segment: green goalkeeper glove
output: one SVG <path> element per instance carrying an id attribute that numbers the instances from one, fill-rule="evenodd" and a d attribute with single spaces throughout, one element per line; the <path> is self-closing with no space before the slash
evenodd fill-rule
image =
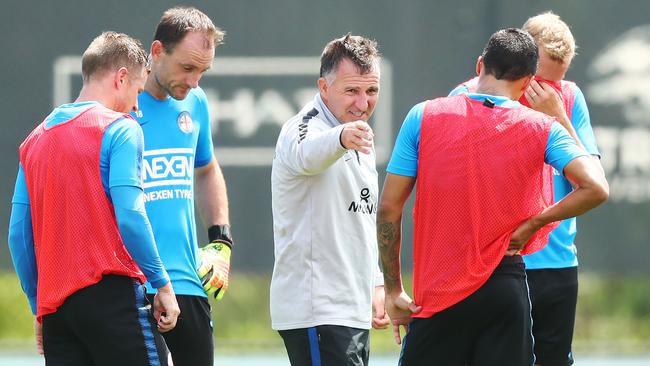
<path id="1" fill-rule="evenodd" d="M 232 248 L 232 240 L 228 225 L 215 225 L 210 228 L 208 236 L 211 242 L 207 245 L 199 249 L 199 253 L 201 260 L 201 265 L 197 271 L 202 283 L 203 288 L 208 296 L 212 296 L 218 301 L 223 297 L 228 287 L 228 283 L 230 267 L 230 259 Z"/>

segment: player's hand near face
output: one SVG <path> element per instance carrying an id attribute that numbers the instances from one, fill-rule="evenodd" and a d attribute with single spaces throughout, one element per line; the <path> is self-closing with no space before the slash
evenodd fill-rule
<path id="1" fill-rule="evenodd" d="M 584 147 L 577 134 L 565 109 L 562 98 L 554 88 L 547 83 L 534 80 L 533 79 L 525 92 L 526 98 L 533 109 L 552 117 L 556 117 L 558 121 L 569 133 L 579 146 L 584 149 Z"/>
<path id="2" fill-rule="evenodd" d="M 180 310 L 170 281 L 165 286 L 158 288 L 155 296 L 154 297 L 154 317 L 157 322 L 158 330 L 162 333 L 172 330 L 175 327 Z"/>
<path id="3" fill-rule="evenodd" d="M 341 133 L 340 137 L 341 145 L 347 149 L 351 150 L 355 150 L 368 155 L 372 151 L 374 134 L 370 126 L 365 121 L 356 121 L 352 122 L 346 123 Z"/>
<path id="4" fill-rule="evenodd" d="M 533 109 L 553 117 L 557 117 L 564 126 L 563 119 L 570 122 L 567 116 L 562 98 L 553 87 L 544 82 L 539 82 L 536 80 L 532 80 L 526 91 L 526 98 Z"/>
<path id="5" fill-rule="evenodd" d="M 400 326 L 404 327 L 406 332 L 408 324 L 412 321 L 411 315 L 419 312 L 422 310 L 422 306 L 418 306 L 404 291 L 402 291 L 394 295 L 387 295 L 386 300 L 385 307 L 393 325 L 393 332 L 394 338 L 397 344 L 401 344 Z"/>

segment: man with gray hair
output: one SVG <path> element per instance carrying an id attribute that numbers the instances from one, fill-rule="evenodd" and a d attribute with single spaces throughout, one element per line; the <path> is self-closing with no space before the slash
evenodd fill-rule
<path id="1" fill-rule="evenodd" d="M 167 365 L 167 349 L 160 333 L 174 329 L 179 310 L 169 277 L 160 259 L 145 210 L 141 171 L 143 150 L 142 130 L 128 113 L 138 109 L 137 94 L 143 90 L 148 69 L 146 54 L 139 41 L 120 33 L 106 32 L 94 39 L 82 57 L 83 86 L 76 101 L 56 107 L 20 146 L 20 165 L 16 183 L 9 228 L 9 245 L 15 267 L 36 318 L 35 328 L 39 353 L 44 354 L 47 365 Z M 157 291 L 153 301 L 156 310 L 152 317 L 149 312 L 143 284 L 146 279 Z"/>
<path id="2" fill-rule="evenodd" d="M 283 339 L 292 365 L 367 365 L 369 356 L 369 327 L 384 328 L 389 324 L 384 308 L 384 295 L 382 274 L 378 267 L 378 254 L 376 246 L 376 219 L 378 188 L 372 129 L 368 123 L 378 100 L 380 84 L 380 56 L 375 42 L 366 38 L 349 34 L 327 44 L 322 54 L 318 93 L 298 114 L 285 123 L 280 133 L 272 166 L 272 204 L 274 227 L 275 261 L 270 294 L 270 305 L 273 330 L 278 330 Z"/>

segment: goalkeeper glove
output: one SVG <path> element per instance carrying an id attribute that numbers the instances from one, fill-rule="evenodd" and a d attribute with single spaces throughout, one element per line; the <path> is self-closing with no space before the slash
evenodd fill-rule
<path id="1" fill-rule="evenodd" d="M 199 253 L 201 260 L 201 265 L 197 271 L 202 283 L 203 288 L 208 296 L 212 296 L 218 301 L 223 297 L 228 287 L 228 282 L 230 266 L 230 259 L 233 242 L 228 225 L 214 225 L 208 230 L 209 244 L 199 249 Z"/>

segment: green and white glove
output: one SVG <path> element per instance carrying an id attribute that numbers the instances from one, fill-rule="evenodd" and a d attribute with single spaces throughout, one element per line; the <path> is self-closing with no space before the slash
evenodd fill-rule
<path id="1" fill-rule="evenodd" d="M 233 242 L 228 225 L 214 225 L 208 231 L 208 236 L 211 242 L 198 250 L 201 260 L 201 265 L 197 271 L 203 287 L 208 296 L 212 296 L 218 301 L 223 297 L 228 287 L 230 267 L 230 260 Z"/>

